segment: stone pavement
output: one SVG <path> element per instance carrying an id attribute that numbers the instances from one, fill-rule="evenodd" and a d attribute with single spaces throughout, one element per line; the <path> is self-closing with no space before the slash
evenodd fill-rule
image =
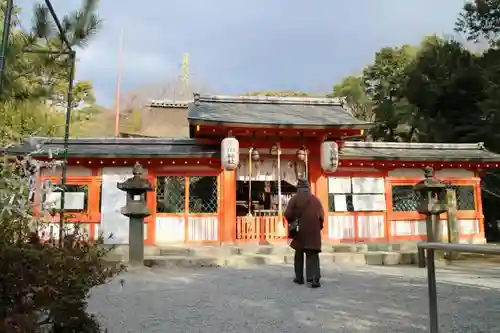
<path id="1" fill-rule="evenodd" d="M 268 333 L 287 332 L 291 333 L 308 332 L 368 332 L 373 333 L 410 332 L 428 332 L 428 311 L 426 270 L 413 267 L 333 266 L 323 267 L 323 288 L 313 290 L 303 286 L 297 286 L 292 283 L 292 267 L 284 265 L 257 267 L 246 269 L 218 268 L 166 269 L 146 269 L 128 272 L 109 284 L 93 290 L 89 304 L 89 311 L 97 314 L 110 333 L 140 332 L 177 333 L 221 333 L 230 332 L 245 333 L 249 332 Z M 500 333 L 500 269 L 493 265 L 463 265 L 442 267 L 437 271 L 441 332 L 466 333 L 482 332 L 487 333 Z M 122 287 L 120 279 L 125 280 Z"/>

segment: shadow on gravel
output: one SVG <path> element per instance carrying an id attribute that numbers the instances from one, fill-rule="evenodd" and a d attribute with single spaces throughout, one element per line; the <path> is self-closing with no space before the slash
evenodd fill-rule
<path id="1" fill-rule="evenodd" d="M 394 271 L 383 269 L 370 269 L 347 267 L 324 270 L 323 287 L 315 290 L 292 284 L 290 276 L 292 272 L 291 267 L 268 266 L 252 269 L 206 268 L 179 271 L 147 270 L 127 273 L 122 277 L 125 281 L 122 287 L 119 279 L 108 285 L 94 290 L 89 305 L 89 311 L 99 314 L 110 333 L 119 332 L 217 333 L 276 332 L 360 332 L 381 333 L 404 332 L 428 332 L 428 307 L 425 271 L 421 270 L 407 275 L 404 268 Z M 500 293 L 498 288 L 455 284 L 440 280 L 438 285 L 441 332 L 500 332 Z M 447 270 L 444 275 L 453 273 Z"/>

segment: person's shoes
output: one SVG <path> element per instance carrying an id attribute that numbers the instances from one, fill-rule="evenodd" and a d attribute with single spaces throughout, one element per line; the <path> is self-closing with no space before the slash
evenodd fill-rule
<path id="1" fill-rule="evenodd" d="M 307 281 L 308 283 L 312 283 L 313 281 L 313 279 L 312 278 L 308 278 Z M 320 278 L 316 279 L 318 280 L 319 283 Z"/>
<path id="2" fill-rule="evenodd" d="M 321 285 L 319 279 L 320 278 L 315 278 L 317 279 L 312 279 L 311 284 L 310 283 L 311 288 L 317 288 L 321 287 Z"/>
<path id="3" fill-rule="evenodd" d="M 302 279 L 294 278 L 293 282 L 298 285 L 302 285 L 304 284 L 304 280 Z"/>

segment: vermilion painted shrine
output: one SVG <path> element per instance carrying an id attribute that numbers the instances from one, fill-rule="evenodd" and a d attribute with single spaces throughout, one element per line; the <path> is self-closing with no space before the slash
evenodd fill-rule
<path id="1" fill-rule="evenodd" d="M 70 139 L 69 147 L 68 192 L 65 206 L 72 214 L 67 223 L 78 223 L 86 227 L 92 236 L 102 232 L 109 243 L 124 244 L 128 243 L 128 220 L 119 213 L 125 202 L 125 193 L 118 189 L 116 184 L 130 177 L 133 165 L 139 161 L 156 191 L 147 194 L 147 203 L 153 213 L 145 222 L 145 244 L 196 243 L 229 244 L 244 242 L 282 242 L 286 239 L 280 232 L 280 216 L 295 188 L 298 177 L 307 177 L 314 192 L 322 201 L 328 220 L 323 231 L 324 240 L 335 242 L 395 242 L 425 239 L 425 217 L 416 212 L 418 198 L 412 186 L 423 179 L 423 167 L 433 166 L 436 177 L 456 188 L 460 239 L 464 242 L 484 242 L 484 233 L 479 171 L 500 166 L 500 156 L 487 151 L 481 143 L 461 144 L 398 143 L 359 141 L 371 124 L 355 119 L 339 100 L 316 98 L 199 96 L 195 94 L 193 103 L 152 102 L 151 112 L 164 113 L 173 120 L 165 125 L 164 137 L 175 133 L 176 138 L 153 138 L 147 137 Z M 34 150 L 34 145 L 41 143 L 44 151 L 62 149 L 63 139 L 33 138 L 12 152 L 21 155 Z M 323 142 L 336 142 L 338 149 L 338 161 L 331 156 L 334 167 L 328 169 Z M 61 171 L 41 170 L 37 186 L 48 180 L 58 183 Z M 46 216 L 47 221 L 57 230 L 57 217 Z M 221 142 L 230 136 L 232 144 L 225 144 L 221 153 Z M 41 154 L 35 158 L 46 159 L 48 154 Z M 37 196 L 37 203 L 44 199 Z"/>

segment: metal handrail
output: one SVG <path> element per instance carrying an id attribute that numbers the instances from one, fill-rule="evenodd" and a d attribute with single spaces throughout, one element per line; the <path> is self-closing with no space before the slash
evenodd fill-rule
<path id="1" fill-rule="evenodd" d="M 437 297 L 435 267 L 435 250 L 441 250 L 449 252 L 474 253 L 483 254 L 500 255 L 500 246 L 488 245 L 457 244 L 430 242 L 418 243 L 418 250 L 421 251 L 425 250 L 427 253 L 427 265 L 428 285 L 429 307 L 430 333 L 439 333 L 438 320 Z"/>

